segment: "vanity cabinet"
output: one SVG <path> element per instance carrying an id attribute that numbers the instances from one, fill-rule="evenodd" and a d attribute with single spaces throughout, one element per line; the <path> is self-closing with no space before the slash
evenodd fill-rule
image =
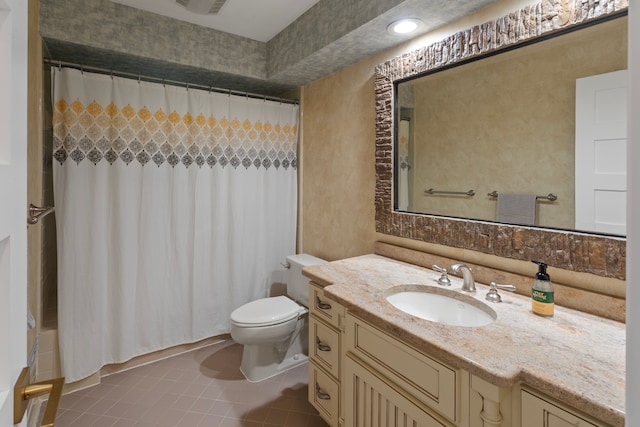
<path id="1" fill-rule="evenodd" d="M 453 426 L 459 424 L 461 417 L 460 405 L 463 398 L 461 391 L 468 388 L 468 374 L 464 371 L 455 369 L 407 345 L 354 315 L 347 313 L 346 320 L 346 345 L 345 370 L 343 380 L 345 384 L 345 425 L 363 427 L 375 425 L 384 426 L 408 425 L 415 426 Z"/>
<path id="2" fill-rule="evenodd" d="M 326 422 L 333 427 L 343 426 L 342 384 L 343 354 L 343 338 L 345 310 L 340 304 L 326 298 L 322 287 L 312 282 L 310 283 L 309 318 L 309 384 L 308 397 L 311 404 L 315 407 Z"/>
<path id="3" fill-rule="evenodd" d="M 422 348 L 414 347 L 403 340 L 401 334 L 393 334 L 352 312 L 325 296 L 323 288 L 311 283 L 309 347 L 309 400 L 331 427 L 395 427 L 399 426 L 432 427 L 611 427 L 522 383 L 517 383 L 512 386 L 500 387 L 463 369 L 455 367 L 437 358 Z"/>
<path id="4" fill-rule="evenodd" d="M 392 427 L 398 425 L 456 427 L 481 426 L 510 427 L 510 418 L 510 396 L 505 390 L 492 385 L 462 370 L 450 366 L 412 347 L 345 310 L 340 304 L 326 298 L 321 287 L 312 284 L 309 325 L 309 400 L 330 426 Z"/>
<path id="5" fill-rule="evenodd" d="M 349 368 L 345 371 L 346 389 L 346 397 L 360 396 L 362 380 L 358 374 L 364 371 L 354 367 L 359 364 L 366 370 L 374 370 L 382 382 L 386 382 L 390 388 L 400 392 L 408 402 L 414 400 L 417 407 L 423 407 L 428 418 L 448 420 L 436 425 L 448 425 L 447 422 L 455 423 L 460 420 L 460 412 L 456 409 L 460 406 L 461 390 L 468 382 L 468 373 L 455 369 L 407 345 L 354 315 L 347 313 L 346 346 Z M 346 404 L 348 408 L 361 406 L 365 402 L 356 400 Z M 345 414 L 347 425 L 358 425 L 349 423 L 349 417 Z M 358 408 L 367 411 L 372 408 Z"/>

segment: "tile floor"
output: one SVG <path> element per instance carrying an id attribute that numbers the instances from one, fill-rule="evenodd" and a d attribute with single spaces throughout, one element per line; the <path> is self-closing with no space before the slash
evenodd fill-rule
<path id="1" fill-rule="evenodd" d="M 64 395 L 61 400 L 55 425 L 61 427 L 144 427 L 156 426 L 187 427 L 205 426 L 210 427 L 250 427 L 271 426 L 314 427 L 327 426 L 307 400 L 307 363 L 272 378 L 258 383 L 249 383 L 239 371 L 242 350 L 242 346 L 229 340 L 214 345 L 103 378 L 101 385 Z"/>

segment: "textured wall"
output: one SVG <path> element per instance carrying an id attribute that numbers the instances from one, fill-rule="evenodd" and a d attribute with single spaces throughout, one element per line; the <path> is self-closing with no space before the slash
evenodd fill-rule
<path id="1" fill-rule="evenodd" d="M 154 59 L 256 78 L 264 78 L 266 74 L 266 50 L 263 43 L 194 25 L 112 2 L 108 0 L 41 0 L 41 36 L 46 38 L 64 41 L 78 45 Z"/>
<path id="2" fill-rule="evenodd" d="M 409 16 L 422 18 L 425 30 L 438 28 L 447 23 L 460 18 L 496 1 L 497 0 L 458 0 L 454 2 L 447 0 L 358 0 L 347 1 L 333 0 L 322 0 L 274 38 L 268 42 L 268 76 L 275 82 L 292 82 L 299 86 L 320 78 L 357 62 L 363 58 L 368 58 L 398 44 L 403 39 L 389 33 L 385 30 L 392 21 Z M 430 12 L 437 9 L 437 15 Z"/>
<path id="3" fill-rule="evenodd" d="M 339 0 L 324 0 L 317 3 L 297 20 L 268 42 L 270 55 L 269 56 L 268 71 L 269 75 L 275 75 L 284 71 L 304 58 L 325 47 L 398 4 L 403 0 L 355 0 L 347 2 Z M 358 46 L 358 42 L 353 44 L 354 48 Z M 341 12 L 336 14 L 337 9 Z"/>
<path id="4" fill-rule="evenodd" d="M 302 93 L 301 104 L 303 110 L 302 125 L 302 144 L 301 187 L 302 191 L 300 216 L 302 220 L 302 250 L 325 259 L 332 260 L 373 252 L 375 237 L 374 210 L 374 137 L 375 123 L 373 71 L 378 58 L 371 58 L 315 82 L 305 87 Z"/>

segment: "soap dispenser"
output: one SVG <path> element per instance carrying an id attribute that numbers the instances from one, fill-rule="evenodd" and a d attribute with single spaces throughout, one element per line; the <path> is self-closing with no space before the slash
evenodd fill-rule
<path id="1" fill-rule="evenodd" d="M 554 315 L 554 293 L 553 286 L 550 280 L 550 276 L 546 273 L 547 264 L 539 261 L 531 261 L 538 265 L 538 272 L 536 273 L 535 280 L 532 287 L 532 312 L 535 314 L 546 317 L 550 317 Z"/>

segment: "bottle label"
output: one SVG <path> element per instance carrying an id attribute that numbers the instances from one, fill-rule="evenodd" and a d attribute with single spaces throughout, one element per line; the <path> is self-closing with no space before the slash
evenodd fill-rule
<path id="1" fill-rule="evenodd" d="M 536 314 L 547 316 L 552 316 L 554 311 L 554 291 L 543 291 L 534 289 L 532 292 L 532 311 Z"/>

